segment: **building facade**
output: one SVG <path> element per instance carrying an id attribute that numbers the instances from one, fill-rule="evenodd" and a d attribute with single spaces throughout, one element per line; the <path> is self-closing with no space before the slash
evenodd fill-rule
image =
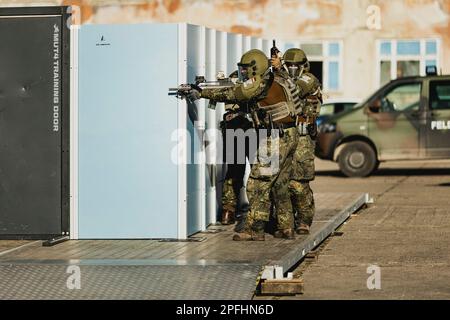
<path id="1" fill-rule="evenodd" d="M 150 0 L 146 1 L 112 0 L 74 0 L 20 1 L 0 0 L 0 5 L 5 6 L 62 4 L 75 6 L 73 12 L 78 22 L 100 24 L 107 23 L 154 22 L 186 22 L 225 31 L 269 39 L 283 39 L 277 44 L 281 50 L 298 45 L 306 51 L 312 63 L 312 71 L 322 80 L 326 96 L 333 98 L 352 98 L 363 99 L 383 84 L 398 77 L 413 75 L 424 75 L 426 66 L 435 65 L 442 74 L 450 74 L 450 0 L 187 0 Z"/>

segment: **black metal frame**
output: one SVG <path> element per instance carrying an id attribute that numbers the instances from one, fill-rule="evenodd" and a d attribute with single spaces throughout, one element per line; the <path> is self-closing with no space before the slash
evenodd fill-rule
<path id="1" fill-rule="evenodd" d="M 61 41 L 62 46 L 61 85 L 61 96 L 62 100 L 60 115 L 61 113 L 61 231 L 63 235 L 69 235 L 70 231 L 70 31 L 67 25 L 71 14 L 68 6 L 40 6 L 35 7 L 6 7 L 0 8 L 0 16 L 8 16 L 47 15 L 61 15 L 62 34 Z M 0 235 L 0 239 L 49 239 L 62 236 L 59 234 L 43 234 L 13 235 Z"/>

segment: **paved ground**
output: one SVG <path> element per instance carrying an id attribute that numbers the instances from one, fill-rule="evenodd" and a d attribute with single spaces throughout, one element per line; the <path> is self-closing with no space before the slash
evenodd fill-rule
<path id="1" fill-rule="evenodd" d="M 426 162 L 410 162 L 382 164 L 379 171 L 373 177 L 362 179 L 348 179 L 340 175 L 334 163 L 317 161 L 318 177 L 312 186 L 316 192 L 340 191 L 345 192 L 369 192 L 375 199 L 375 203 L 345 224 L 340 231 L 345 233 L 340 237 L 332 237 L 321 253 L 318 261 L 308 266 L 303 274 L 305 285 L 305 294 L 294 299 L 450 299 L 450 161 Z M 371 265 L 378 265 L 381 271 L 381 290 L 367 290 L 367 268 Z"/>
<path id="2" fill-rule="evenodd" d="M 391 163 L 381 166 L 380 171 L 370 178 L 360 179 L 349 179 L 342 176 L 333 163 L 317 161 L 318 176 L 312 187 L 316 193 L 343 192 L 369 192 L 375 199 L 375 203 L 347 222 L 341 229 L 343 235 L 339 237 L 332 237 L 321 253 L 318 261 L 308 266 L 304 271 L 305 293 L 300 296 L 284 299 L 450 299 L 450 161 Z M 366 285 L 368 276 L 367 268 L 371 265 L 379 266 L 381 271 L 381 290 L 368 290 Z M 0 249 L 5 250 L 23 243 L 5 241 Z"/>
<path id="3" fill-rule="evenodd" d="M 0 243 L 0 254 L 4 254 L 6 252 L 10 250 L 29 243 L 32 241 L 22 240 L 1 240 Z"/>

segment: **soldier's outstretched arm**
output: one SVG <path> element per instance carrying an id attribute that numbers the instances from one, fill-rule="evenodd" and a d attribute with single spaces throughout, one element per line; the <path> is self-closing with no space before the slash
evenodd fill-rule
<path id="1" fill-rule="evenodd" d="M 201 94 L 201 98 L 203 98 L 211 100 L 215 102 L 223 102 L 229 104 L 233 104 L 237 103 L 238 98 L 236 97 L 235 88 L 233 87 L 230 87 L 226 88 L 203 88 L 200 93 Z"/>
<path id="2" fill-rule="evenodd" d="M 252 79 L 248 80 L 249 81 L 243 83 L 239 83 L 229 87 L 214 88 L 210 88 L 206 87 L 201 88 L 200 94 L 201 98 L 209 99 L 215 102 L 223 102 L 229 104 L 237 104 L 248 101 L 256 100 L 260 100 L 267 94 L 265 90 L 269 88 L 273 81 L 273 74 L 268 74 L 260 81 L 256 82 Z"/>

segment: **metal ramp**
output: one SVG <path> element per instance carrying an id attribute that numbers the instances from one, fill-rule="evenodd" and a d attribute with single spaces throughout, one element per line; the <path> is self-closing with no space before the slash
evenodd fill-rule
<path id="1" fill-rule="evenodd" d="M 290 269 L 309 252 L 327 237 L 353 213 L 368 201 L 368 194 L 342 193 L 316 195 L 317 211 L 311 235 L 302 237 L 298 236 L 296 240 L 282 240 L 268 236 L 265 242 L 233 242 L 231 239 L 233 232 L 231 227 L 214 226 L 196 236 L 199 242 L 179 242 L 155 240 L 89 240 L 69 241 L 53 247 L 42 247 L 40 243 L 32 243 L 14 250 L 0 252 L 0 299 L 154 299 L 215 300 L 252 299 L 260 273 L 266 266 L 279 265 L 286 271 Z M 76 274 L 80 275 L 80 289 L 76 289 L 70 284 Z"/>
<path id="2" fill-rule="evenodd" d="M 84 264 L 78 265 L 81 274 L 80 289 L 70 285 L 70 277 L 72 271 L 65 262 L 55 262 L 38 264 L 34 263 L 3 265 L 0 266 L 0 276 L 1 282 L 0 299 L 68 299 L 72 300 L 85 299 L 91 300 L 95 299 L 134 300 L 138 299 L 199 300 L 219 299 L 223 300 L 242 299 L 251 299 L 255 286 L 255 276 L 260 271 L 260 266 L 254 265 L 153 265 L 149 264 L 131 265 L 96 265 Z"/>

